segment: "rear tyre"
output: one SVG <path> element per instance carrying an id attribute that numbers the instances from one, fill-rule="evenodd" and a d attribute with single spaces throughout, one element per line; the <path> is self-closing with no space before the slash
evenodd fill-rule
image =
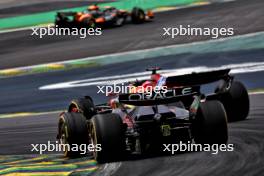
<path id="1" fill-rule="evenodd" d="M 65 28 L 69 26 L 68 24 L 70 24 L 65 20 L 55 20 L 55 27 L 61 28 Z"/>
<path id="2" fill-rule="evenodd" d="M 59 29 L 60 28 L 63 26 L 61 21 L 58 19 L 56 19 L 54 23 L 55 23 L 55 27 L 56 25 Z"/>
<path id="3" fill-rule="evenodd" d="M 227 126 L 227 120 L 226 113 L 224 107 L 221 102 L 216 100 L 211 100 L 213 101 L 209 101 L 203 102 L 201 103 L 196 116 L 193 123 L 193 134 L 194 140 L 196 143 L 203 144 L 226 144 L 227 142 L 228 137 Z"/>
<path id="4" fill-rule="evenodd" d="M 65 24 L 68 24 L 68 20 L 69 22 L 68 18 L 59 13 L 58 13 L 55 20 L 55 26 L 59 28 L 63 28 L 68 26 Z"/>
<path id="5" fill-rule="evenodd" d="M 114 161 L 120 159 L 124 153 L 125 149 L 124 130 L 124 126 L 122 122 L 122 120 L 119 115 L 115 114 L 99 114 L 94 116 L 91 120 L 90 130 L 90 137 L 92 142 L 94 146 L 101 145 L 101 151 L 95 151 L 94 154 L 94 158 L 99 162 L 103 162 Z"/>
<path id="6" fill-rule="evenodd" d="M 134 7 L 131 13 L 131 18 L 132 22 L 136 24 L 143 23 L 145 20 L 145 15 L 144 10 L 140 9 L 142 8 Z"/>
<path id="7" fill-rule="evenodd" d="M 69 106 L 68 111 L 69 112 L 79 112 L 83 114 L 86 118 L 87 119 L 91 119 L 93 115 L 97 114 L 96 113 L 95 108 L 95 106 L 93 102 L 92 98 L 91 98 L 87 96 L 87 97 L 76 99 L 72 100 Z"/>
<path id="8" fill-rule="evenodd" d="M 96 24 L 94 19 L 92 18 L 87 18 L 83 19 L 83 21 L 81 23 L 81 27 L 86 28 L 95 28 Z"/>
<path id="9" fill-rule="evenodd" d="M 68 112 L 61 114 L 59 121 L 59 137 L 60 141 L 62 144 L 66 144 L 64 150 L 64 155 L 68 157 L 77 157 L 81 156 L 83 151 L 80 151 L 80 145 L 87 145 L 89 144 L 89 140 L 88 129 L 85 117 L 80 113 L 66 113 Z M 75 149 L 78 147 L 78 150 Z M 74 150 L 71 149 L 75 148 Z"/>
<path id="10" fill-rule="evenodd" d="M 230 88 L 220 96 L 220 100 L 223 104 L 226 110 L 228 121 L 237 121 L 244 120 L 247 118 L 249 111 L 249 98 L 247 90 L 244 85 L 240 82 L 236 81 L 233 81 Z M 220 90 L 222 89 L 218 90 L 217 88 L 216 92 L 222 91 Z"/>

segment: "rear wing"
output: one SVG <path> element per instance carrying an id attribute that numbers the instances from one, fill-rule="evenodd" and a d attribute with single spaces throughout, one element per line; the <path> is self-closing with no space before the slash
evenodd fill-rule
<path id="1" fill-rule="evenodd" d="M 224 69 L 222 70 L 218 70 L 207 72 L 195 73 L 177 76 L 168 77 L 166 80 L 166 84 L 168 87 L 181 86 L 190 86 L 206 84 L 211 83 L 217 81 L 221 79 L 229 79 L 232 77 L 229 75 L 230 69 Z"/>
<path id="2" fill-rule="evenodd" d="M 184 75 L 168 77 L 166 79 L 165 85 L 167 86 L 169 93 L 164 96 L 159 93 L 139 93 L 119 94 L 119 102 L 121 103 L 139 106 L 157 105 L 162 104 L 167 104 L 179 101 L 187 101 L 193 98 L 194 95 L 200 95 L 200 87 L 202 84 L 206 84 L 210 83 L 215 82 L 222 79 L 227 80 L 232 80 L 233 77 L 229 75 L 230 69 L 225 69 L 221 70 L 218 70 L 206 72 L 188 74 Z"/>
<path id="3" fill-rule="evenodd" d="M 62 18 L 68 17 L 70 16 L 74 16 L 78 13 L 76 12 L 57 12 L 57 17 Z"/>
<path id="4" fill-rule="evenodd" d="M 149 106 L 154 105 L 167 104 L 179 101 L 187 101 L 193 97 L 195 95 L 200 94 L 200 86 L 196 86 L 192 87 L 182 87 L 169 89 L 165 94 L 165 92 L 161 92 L 157 93 L 158 92 L 138 93 L 121 94 L 118 96 L 120 104 L 121 103 L 139 106 Z"/>

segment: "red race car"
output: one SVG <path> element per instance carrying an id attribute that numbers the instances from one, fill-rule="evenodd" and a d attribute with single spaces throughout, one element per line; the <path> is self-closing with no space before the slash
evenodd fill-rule
<path id="1" fill-rule="evenodd" d="M 58 126 L 58 134 L 57 138 L 64 144 L 69 146 L 65 152 L 65 156 L 79 156 L 81 151 L 71 150 L 71 146 L 75 144 L 80 145 L 93 145 L 96 149 L 92 151 L 94 157 L 97 161 L 102 162 L 114 161 L 120 159 L 128 154 L 145 154 L 149 152 L 162 152 L 161 148 L 164 143 L 194 142 L 201 145 L 206 144 L 210 145 L 215 144 L 226 144 L 228 139 L 227 121 L 245 120 L 249 112 L 249 99 L 247 90 L 241 82 L 234 80 L 233 76 L 229 74 L 230 69 L 218 70 L 207 72 L 165 77 L 155 72 L 160 69 L 156 67 L 147 70 L 152 72 L 149 80 L 136 81 L 130 84 L 132 89 L 130 92 L 113 95 L 108 103 L 95 105 L 91 97 L 88 96 L 71 101 L 67 111 L 60 114 Z M 214 93 L 206 94 L 201 92 L 200 86 L 210 83 L 219 81 Z M 166 92 L 158 88 L 166 85 Z M 150 91 L 147 88 L 157 88 Z"/>

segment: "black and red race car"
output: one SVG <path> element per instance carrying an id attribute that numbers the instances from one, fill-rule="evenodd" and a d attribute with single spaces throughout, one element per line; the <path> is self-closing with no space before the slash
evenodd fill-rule
<path id="1" fill-rule="evenodd" d="M 140 8 L 136 7 L 133 8 L 131 12 L 125 10 L 121 10 L 114 7 L 105 7 L 101 9 L 96 5 L 91 5 L 85 11 L 81 12 L 58 12 L 56 16 L 55 23 L 58 27 L 78 27 L 76 28 L 85 27 L 87 28 L 92 27 L 104 27 L 121 26 L 126 23 L 130 21 L 133 23 L 137 23 L 137 24 L 149 21 L 154 18 L 154 15 L 152 11 L 148 11 L 146 12 Z"/>
<path id="2" fill-rule="evenodd" d="M 58 126 L 58 139 L 64 144 L 72 145 L 73 144 L 100 144 L 102 150 L 93 152 L 94 158 L 100 162 L 115 160 L 128 154 L 144 154 L 153 151 L 161 151 L 162 144 L 172 144 L 181 141 L 193 141 L 199 144 L 226 144 L 228 140 L 228 136 L 227 121 L 233 121 L 244 120 L 248 116 L 249 110 L 249 99 L 247 90 L 241 82 L 234 80 L 233 76 L 229 74 L 230 69 L 218 70 L 207 72 L 189 74 L 185 75 L 165 77 L 157 73 L 158 68 L 151 68 L 152 73 L 149 80 L 137 81 L 130 83 L 131 91 L 128 93 L 114 94 L 106 104 L 94 105 L 92 98 L 88 96 L 74 100 L 70 104 L 67 112 L 63 112 L 60 116 Z M 201 86 L 210 83 L 218 81 L 218 85 L 215 89 L 215 93 L 205 94 L 201 92 Z M 65 151 L 65 155 L 70 156 L 77 156 L 81 153 L 77 151 Z M 166 90 L 158 88 L 165 86 Z M 155 88 L 150 93 L 149 88 Z"/>

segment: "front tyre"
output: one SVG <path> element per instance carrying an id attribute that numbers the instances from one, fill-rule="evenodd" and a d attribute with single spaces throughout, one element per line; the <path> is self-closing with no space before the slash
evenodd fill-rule
<path id="1" fill-rule="evenodd" d="M 95 106 L 91 97 L 87 96 L 83 98 L 80 98 L 72 100 L 68 108 L 68 112 L 79 112 L 83 114 L 86 118 L 87 119 L 91 119 L 93 115 L 97 114 L 96 113 Z"/>

